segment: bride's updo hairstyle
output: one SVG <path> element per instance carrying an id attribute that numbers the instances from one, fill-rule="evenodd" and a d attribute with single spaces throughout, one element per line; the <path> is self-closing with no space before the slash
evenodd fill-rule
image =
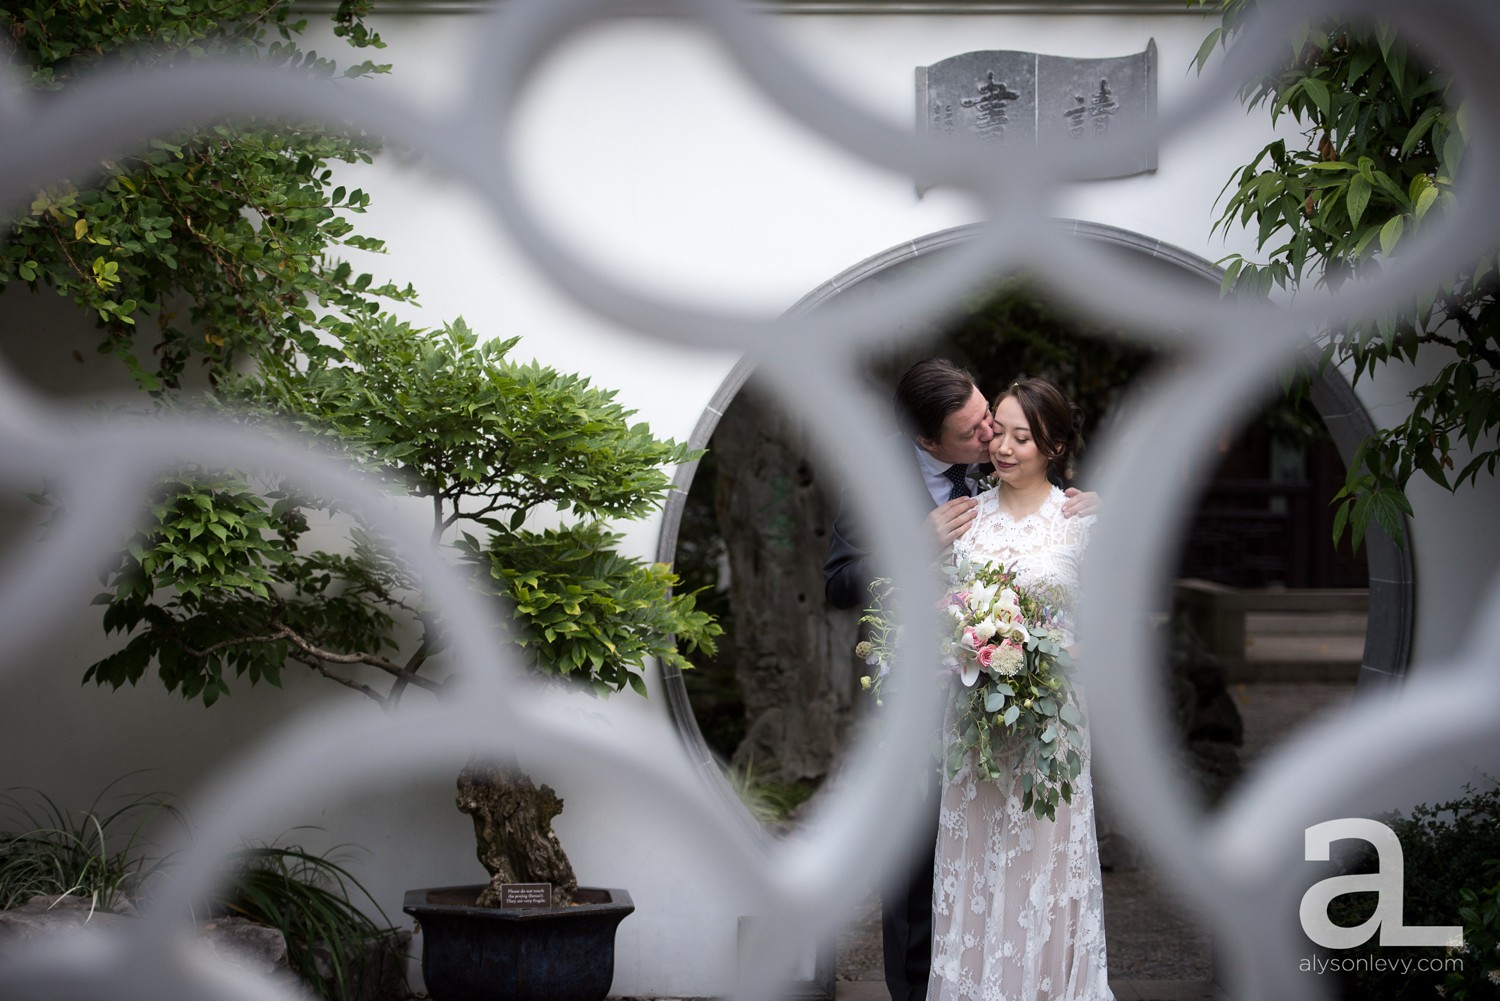
<path id="1" fill-rule="evenodd" d="M 991 413 L 1006 398 L 1014 398 L 1018 401 L 1039 451 L 1048 458 L 1048 476 L 1055 481 L 1072 479 L 1072 463 L 1082 451 L 1081 414 L 1078 407 L 1069 400 L 1055 383 L 1041 378 L 1027 378 L 1013 383 L 991 401 Z"/>

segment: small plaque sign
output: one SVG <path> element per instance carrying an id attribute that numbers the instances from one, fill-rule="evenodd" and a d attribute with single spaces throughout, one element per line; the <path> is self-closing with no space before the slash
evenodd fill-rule
<path id="1" fill-rule="evenodd" d="M 552 885 L 548 883 L 522 883 L 518 884 L 502 884 L 500 888 L 501 892 L 500 908 L 548 908 L 552 906 Z"/>
<path id="2" fill-rule="evenodd" d="M 1157 169 L 1155 142 L 1140 142 L 1154 123 L 1156 110 L 1156 45 L 1152 38 L 1144 51 L 1126 56 L 1103 58 L 1074 58 L 1015 51 L 980 51 L 964 53 L 916 70 L 918 132 L 942 136 L 966 135 L 987 144 L 1087 143 L 1106 156 L 1094 160 L 1093 178 L 1122 177 Z M 1111 137 L 1130 137 L 1131 143 L 1111 142 Z"/>

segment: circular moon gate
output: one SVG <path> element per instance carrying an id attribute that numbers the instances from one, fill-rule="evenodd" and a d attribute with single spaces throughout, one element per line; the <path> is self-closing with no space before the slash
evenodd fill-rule
<path id="1" fill-rule="evenodd" d="M 1407 525 L 1403 519 L 1401 536 L 1394 540 L 1374 524 L 1364 543 L 1369 572 L 1369 621 L 1357 686 L 1361 693 L 1384 689 L 1404 677 L 1410 656 L 1415 602 L 1415 582 Z M 859 295 L 861 283 L 874 282 L 898 295 L 902 279 L 917 268 L 935 267 L 944 250 L 972 238 L 974 227 L 964 226 L 923 236 L 861 261 L 811 291 L 788 311 L 795 315 L 812 313 L 841 297 Z M 1346 378 L 1330 365 L 1318 370 L 1311 391 L 1311 400 L 1347 465 L 1360 442 L 1375 431 L 1373 421 Z M 1205 259 L 1138 233 L 1088 221 L 1065 221 L 1058 226 L 1077 239 L 1122 248 L 1215 289 L 1223 272 Z M 663 680 L 674 725 L 709 786 L 755 831 L 758 827 L 741 808 L 699 726 L 681 671 L 664 667 Z M 695 449 L 707 448 L 723 415 L 755 371 L 753 363 L 741 363 L 720 385 L 692 432 L 688 444 Z M 675 561 L 686 499 L 696 473 L 696 463 L 680 467 L 665 509 L 656 560 L 669 564 Z"/>

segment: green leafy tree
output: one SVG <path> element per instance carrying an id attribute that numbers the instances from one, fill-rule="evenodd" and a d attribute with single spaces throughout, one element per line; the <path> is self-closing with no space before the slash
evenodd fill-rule
<path id="1" fill-rule="evenodd" d="M 379 284 L 334 256 L 340 248 L 383 249 L 353 228 L 369 197 L 335 182 L 331 164 L 368 162 L 375 146 L 369 139 L 299 123 L 259 122 L 171 137 L 104 164 L 91 186 L 60 181 L 9 222 L 9 240 L 0 251 L 0 289 L 19 286 L 69 297 L 100 329 L 100 350 L 120 358 L 141 390 L 143 413 L 208 411 L 261 428 L 286 428 L 314 436 L 397 492 L 431 504 L 431 537 L 486 596 L 534 670 L 572 680 L 597 693 L 645 689 L 642 673 L 649 658 L 687 667 L 680 649 L 711 648 L 720 628 L 678 585 L 671 568 L 623 555 L 610 521 L 643 517 L 660 505 L 670 482 L 663 468 L 695 457 L 684 445 L 657 439 L 606 391 L 580 377 L 508 358 L 517 340 L 483 342 L 459 320 L 436 331 L 418 330 L 383 311 L 383 303 L 412 299 L 411 289 Z M 272 472 L 200 468 L 184 468 L 157 484 L 137 533 L 104 571 L 103 625 L 121 644 L 87 670 L 85 679 L 117 688 L 155 676 L 166 689 L 211 706 L 238 685 L 279 684 L 286 667 L 309 669 L 392 710 L 411 688 L 442 696 L 455 684 L 442 663 L 446 617 L 426 601 L 411 571 L 366 524 Z M 105 56 L 150 66 L 227 52 L 327 77 L 337 72 L 333 62 L 296 45 L 306 22 L 291 20 L 284 2 L 6 4 L 0 15 L 34 88 L 56 89 Z M 576 881 L 549 825 L 562 803 L 517 773 L 478 762 L 460 780 L 462 807 L 474 815 L 482 859 L 500 881 L 553 881 L 563 901 Z M 334 17 L 335 33 L 357 47 L 380 45 L 361 20 L 367 4 L 342 3 Z M 207 392 L 192 392 L 185 378 L 195 357 L 207 377 Z M 526 815 L 534 826 L 516 830 L 495 818 Z M 313 525 L 345 528 L 339 546 Z M 343 73 L 352 76 L 385 69 L 366 62 Z"/>
<path id="2" fill-rule="evenodd" d="M 694 454 L 675 442 L 658 440 L 607 392 L 578 376 L 507 359 L 517 340 L 480 342 L 461 321 L 431 333 L 379 316 L 340 326 L 338 345 L 318 346 L 300 365 L 227 382 L 219 398 L 258 422 L 287 421 L 377 475 L 390 487 L 431 504 L 431 539 L 451 544 L 456 560 L 485 592 L 508 601 L 519 641 L 537 671 L 577 677 L 601 694 L 630 686 L 644 695 L 641 667 L 649 657 L 685 667 L 674 633 L 692 650 L 718 632 L 690 595 L 668 596 L 677 579 L 667 567 L 623 556 L 601 518 L 636 518 L 658 507 L 671 483 L 662 468 L 688 460 Z M 444 617 L 424 604 L 409 571 L 363 525 L 352 525 L 348 545 L 335 552 L 307 546 L 309 524 L 338 513 L 335 500 L 307 497 L 291 486 L 198 469 L 163 483 L 145 524 L 106 574 L 105 628 L 130 637 L 126 645 L 89 669 L 88 678 L 117 687 L 138 682 L 153 664 L 167 689 L 213 704 L 235 678 L 276 683 L 286 661 L 298 662 L 390 708 L 410 686 L 440 693 L 445 682 L 422 671 L 442 644 Z M 527 516 L 538 511 L 575 516 L 553 528 L 528 529 Z M 392 658 L 413 630 L 420 636 L 405 657 Z"/>
<path id="3" fill-rule="evenodd" d="M 369 162 L 378 145 L 369 137 L 298 122 L 250 122 L 157 139 L 102 163 L 93 177 L 58 180 L 9 221 L 0 251 L 0 290 L 22 285 L 63 295 L 94 318 L 100 332 L 99 351 L 120 358 L 141 388 L 152 391 L 178 387 L 195 356 L 211 381 L 237 361 L 271 355 L 287 358 L 308 343 L 319 306 L 345 318 L 374 312 L 382 300 L 410 300 L 412 289 L 380 282 L 332 256 L 342 248 L 380 252 L 382 242 L 356 233 L 351 217 L 366 211 L 369 195 L 335 180 L 334 165 Z M 164 68 L 206 56 L 230 56 L 319 78 L 356 77 L 389 69 L 366 60 L 340 71 L 335 61 L 297 44 L 308 22 L 293 18 L 285 0 L 182 0 L 172 3 L 102 3 L 97 0 L 0 3 L 0 30 L 12 44 L 2 52 L 10 70 L 37 91 L 58 90 L 106 60 L 140 68 Z M 345 1 L 333 15 L 333 32 L 357 50 L 384 46 L 362 21 L 370 3 Z"/>
<path id="4" fill-rule="evenodd" d="M 1302 144 L 1273 140 L 1229 181 L 1218 227 L 1254 226 L 1261 259 L 1228 256 L 1224 288 L 1237 294 L 1266 295 L 1277 287 L 1293 289 L 1308 281 L 1336 288 L 1348 281 L 1371 282 L 1407 249 L 1413 235 L 1459 208 L 1453 182 L 1465 154 L 1461 109 L 1441 65 L 1422 61 L 1385 25 L 1351 19 L 1304 26 L 1274 70 L 1244 86 L 1241 96 L 1249 107 L 1267 107 L 1274 123 L 1289 115 L 1301 130 Z M 1324 362 L 1346 363 L 1356 380 L 1389 363 L 1432 357 L 1439 361 L 1435 374 L 1411 393 L 1411 411 L 1402 421 L 1371 436 L 1358 449 L 1336 502 L 1335 539 L 1348 527 L 1357 547 L 1372 519 L 1398 539 L 1400 517 L 1411 513 L 1405 487 L 1418 472 L 1450 491 L 1496 471 L 1500 458 L 1495 432 L 1500 423 L 1500 275 L 1495 254 L 1488 254 L 1402 309 L 1325 332 Z M 1233 46 L 1256 11 L 1256 0 L 1195 0 L 1220 9 L 1223 22 L 1207 36 L 1197 56 L 1200 69 L 1218 45 Z M 1469 456 L 1460 469 L 1454 453 L 1462 443 Z"/>

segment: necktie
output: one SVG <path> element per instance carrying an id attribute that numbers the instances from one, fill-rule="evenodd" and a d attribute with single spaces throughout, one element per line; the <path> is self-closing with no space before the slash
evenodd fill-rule
<path id="1" fill-rule="evenodd" d="M 968 468 L 967 464 L 954 464 L 943 471 L 943 476 L 952 483 L 948 500 L 971 496 L 967 483 L 966 475 Z"/>

